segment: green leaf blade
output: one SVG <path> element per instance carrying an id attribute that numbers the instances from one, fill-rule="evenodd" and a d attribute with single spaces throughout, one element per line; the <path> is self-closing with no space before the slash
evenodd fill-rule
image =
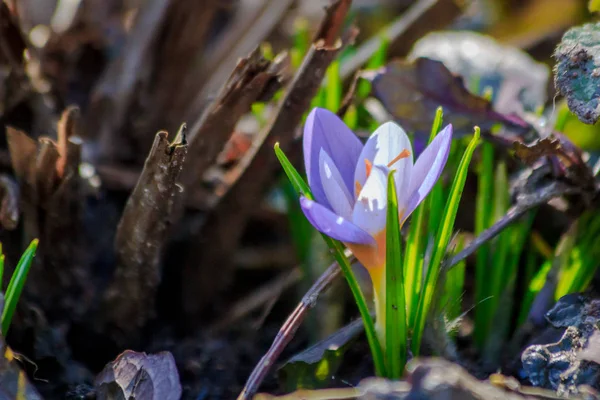
<path id="1" fill-rule="evenodd" d="M 312 200 L 313 198 L 312 194 L 308 185 L 294 167 L 289 160 L 285 154 L 280 148 L 279 143 L 276 143 L 274 147 L 275 153 L 287 176 L 297 193 L 303 195 L 307 198 Z"/>
<path id="2" fill-rule="evenodd" d="M 388 175 L 388 202 L 386 228 L 386 316 L 385 324 L 386 336 L 386 353 L 388 365 L 388 379 L 400 379 L 406 362 L 407 346 L 406 307 L 405 302 L 400 226 L 398 215 L 398 203 L 393 172 Z"/>
<path id="3" fill-rule="evenodd" d="M 38 246 L 38 239 L 34 239 L 23 254 L 16 267 L 6 291 L 4 309 L 2 315 L 2 334 L 6 337 L 18 302 L 24 286 Z"/>

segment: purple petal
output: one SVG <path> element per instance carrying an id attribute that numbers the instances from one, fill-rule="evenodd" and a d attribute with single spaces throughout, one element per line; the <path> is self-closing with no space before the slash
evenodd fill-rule
<path id="1" fill-rule="evenodd" d="M 354 198 L 347 189 L 339 171 L 327 153 L 322 149 L 320 153 L 320 176 L 324 192 L 331 206 L 332 211 L 336 214 L 350 220 L 352 214 L 352 207 L 354 203 Z"/>
<path id="2" fill-rule="evenodd" d="M 309 222 L 319 231 L 337 240 L 348 243 L 363 244 L 369 245 L 375 243 L 374 239 L 366 232 L 342 217 L 335 214 L 327 208 L 318 203 L 301 196 L 300 203 L 302 209 Z"/>
<path id="3" fill-rule="evenodd" d="M 409 198 L 404 216 L 406 219 L 429 193 L 439 178 L 448 158 L 452 137 L 452 125 L 449 124 L 439 133 L 428 147 L 423 152 L 417 160 L 413 168 L 409 190 Z"/>
<path id="4" fill-rule="evenodd" d="M 314 108 L 308 116 L 304 129 L 303 146 L 305 165 L 308 181 L 314 197 L 317 202 L 330 207 L 330 204 L 326 197 L 322 184 L 319 171 L 319 157 L 321 148 L 329 155 L 339 171 L 343 181 L 350 194 L 354 189 L 354 170 L 363 146 L 356 136 L 336 114 L 321 108 Z"/>

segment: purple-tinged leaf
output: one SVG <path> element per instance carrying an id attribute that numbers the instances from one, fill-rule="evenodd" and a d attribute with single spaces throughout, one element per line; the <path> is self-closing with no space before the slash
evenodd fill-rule
<path id="1" fill-rule="evenodd" d="M 538 62 L 526 53 L 518 48 L 501 44 L 490 36 L 468 31 L 440 31 L 428 34 L 416 42 L 408 58 L 413 59 L 420 57 L 424 57 L 440 61 L 453 73 L 462 76 L 466 81 L 471 92 L 480 94 L 487 89 L 491 89 L 491 99 L 495 110 L 504 114 L 519 113 L 524 110 L 533 111 L 546 102 L 550 72 L 546 65 Z"/>
<path id="2" fill-rule="evenodd" d="M 489 101 L 471 93 L 466 89 L 462 78 L 454 75 L 441 62 L 425 58 L 417 58 L 414 62 L 394 61 L 372 77 L 372 83 L 375 95 L 383 104 L 386 109 L 398 120 L 405 129 L 419 133 L 429 133 L 431 122 L 435 117 L 437 107 L 442 106 L 445 111 L 445 120 L 453 125 L 455 134 L 466 134 L 472 132 L 473 125 L 478 125 L 483 129 L 491 127 L 494 123 L 503 123 L 508 126 L 519 131 L 526 131 L 531 127 L 519 118 L 503 115 L 493 110 L 492 105 Z"/>

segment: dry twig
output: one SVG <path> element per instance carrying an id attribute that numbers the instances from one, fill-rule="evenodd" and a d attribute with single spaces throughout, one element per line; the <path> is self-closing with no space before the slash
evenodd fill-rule
<path id="1" fill-rule="evenodd" d="M 293 312 L 289 315 L 287 319 L 280 329 L 271 346 L 267 352 L 261 359 L 254 369 L 247 381 L 245 387 L 238 397 L 238 400 L 242 400 L 251 399 L 258 389 L 265 377 L 284 349 L 291 340 L 304 319 L 309 309 L 314 307 L 319 296 L 325 290 L 342 274 L 338 264 L 334 263 L 327 268 L 327 269 L 308 291 L 303 297 L 301 301 Z"/>

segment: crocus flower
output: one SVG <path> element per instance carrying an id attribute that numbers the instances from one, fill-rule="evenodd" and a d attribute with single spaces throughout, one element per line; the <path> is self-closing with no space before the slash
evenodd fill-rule
<path id="1" fill-rule="evenodd" d="M 413 153 L 409 138 L 401 127 L 390 121 L 377 128 L 364 145 L 336 115 L 324 109 L 316 108 L 308 116 L 304 130 L 303 147 L 306 172 L 314 201 L 304 197 L 300 199 L 302 210 L 309 221 L 318 231 L 344 243 L 367 269 L 372 279 L 375 297 L 376 323 L 380 338 L 385 330 L 385 285 L 386 247 L 387 185 L 388 174 L 393 170 L 398 200 L 399 220 L 401 227 L 404 222 L 429 193 L 440 176 L 448 157 L 452 135 L 451 124 L 445 127 L 413 164 Z"/>

